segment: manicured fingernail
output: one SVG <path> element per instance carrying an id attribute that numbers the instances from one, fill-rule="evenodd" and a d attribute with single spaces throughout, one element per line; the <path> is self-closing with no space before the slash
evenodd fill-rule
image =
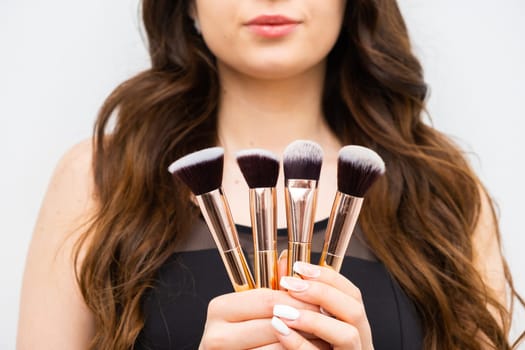
<path id="1" fill-rule="evenodd" d="M 303 262 L 299 261 L 296 261 L 293 266 L 293 271 L 303 276 L 311 278 L 316 278 L 320 276 L 321 272 L 319 268 L 317 266 Z"/>
<path id="2" fill-rule="evenodd" d="M 290 330 L 288 326 L 281 320 L 277 317 L 274 316 L 271 321 L 271 323 L 274 329 L 278 331 L 280 334 L 285 335 L 285 336 L 290 334 Z"/>
<path id="3" fill-rule="evenodd" d="M 300 314 L 298 310 L 288 305 L 276 304 L 273 309 L 273 315 L 276 316 L 288 319 L 289 320 L 295 320 L 299 318 Z"/>
<path id="4" fill-rule="evenodd" d="M 284 258 L 287 257 L 288 253 L 287 255 L 288 252 L 287 249 L 284 249 L 280 254 L 278 258 L 278 262 L 279 261 Z"/>
<path id="5" fill-rule="evenodd" d="M 305 281 L 299 278 L 285 276 L 281 278 L 280 282 L 280 286 L 288 290 L 299 292 L 306 290 L 308 287 L 308 282 Z"/>

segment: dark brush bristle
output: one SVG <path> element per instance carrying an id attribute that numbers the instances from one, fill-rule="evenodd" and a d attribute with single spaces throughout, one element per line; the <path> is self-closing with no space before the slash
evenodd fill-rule
<path id="1" fill-rule="evenodd" d="M 319 180 L 323 157 L 323 152 L 321 147 L 315 142 L 303 140 L 297 140 L 287 146 L 283 154 L 283 165 L 285 180 L 292 179 Z"/>
<path id="2" fill-rule="evenodd" d="M 339 152 L 338 165 L 338 191 L 357 197 L 364 197 L 365 194 L 372 185 L 385 171 L 385 165 L 383 160 L 377 153 L 370 149 L 362 146 L 356 146 L 352 145 L 343 147 Z"/>
<path id="3" fill-rule="evenodd" d="M 187 155 L 179 159 L 171 164 L 168 169 L 172 175 L 177 177 L 185 183 L 195 195 L 200 195 L 212 191 L 221 187 L 222 183 L 224 156 L 224 150 L 220 147 L 211 147 Z"/>
<path id="4" fill-rule="evenodd" d="M 241 151 L 236 154 L 237 161 L 243 175 L 247 183 L 250 188 L 262 188 L 275 187 L 276 185 L 279 173 L 279 158 L 270 152 L 262 149 L 249 149 Z"/>

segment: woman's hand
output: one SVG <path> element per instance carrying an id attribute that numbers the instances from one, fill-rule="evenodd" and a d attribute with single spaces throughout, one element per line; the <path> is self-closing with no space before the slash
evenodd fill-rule
<path id="1" fill-rule="evenodd" d="M 263 348 L 268 350 L 273 349 L 283 349 L 270 322 L 273 315 L 273 309 L 276 304 L 286 304 L 305 311 L 315 312 L 319 308 L 291 297 L 287 292 L 268 289 L 255 289 L 247 291 L 227 294 L 215 298 L 209 303 L 206 325 L 199 349 L 244 349 Z"/>
<path id="2" fill-rule="evenodd" d="M 311 305 L 293 297 L 283 290 L 276 291 L 269 289 L 256 289 L 248 291 L 223 295 L 212 300 L 209 304 L 206 325 L 199 349 L 203 350 L 212 349 L 247 349 L 272 350 L 281 350 L 286 349 L 280 342 L 270 321 L 272 318 L 275 305 L 284 304 L 303 310 L 318 312 L 319 308 L 317 305 Z M 286 249 L 279 257 L 279 276 L 286 276 L 287 258 Z M 317 349 L 330 349 L 329 345 L 319 339 L 314 339 L 310 334 L 303 334 Z"/>
<path id="3" fill-rule="evenodd" d="M 294 272 L 301 275 L 303 279 L 292 277 L 281 277 L 281 286 L 288 290 L 289 295 L 300 301 L 320 307 L 321 312 L 309 309 L 298 308 L 290 304 L 278 304 L 274 309 L 274 317 L 271 323 L 280 342 L 286 349 L 316 349 L 318 348 L 298 332 L 309 333 L 331 344 L 334 349 L 373 349 L 371 332 L 359 289 L 346 278 L 329 268 L 298 262 L 294 266 Z"/>

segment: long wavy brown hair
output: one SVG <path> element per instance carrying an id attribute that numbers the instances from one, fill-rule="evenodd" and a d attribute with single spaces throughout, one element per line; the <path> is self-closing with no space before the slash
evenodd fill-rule
<path id="1" fill-rule="evenodd" d="M 323 109 L 330 126 L 342 142 L 365 145 L 374 149 L 386 160 L 388 173 L 371 191 L 361 214 L 360 222 L 370 246 L 416 305 L 423 323 L 425 349 L 480 349 L 483 342 L 496 349 L 511 349 L 508 339 L 510 313 L 489 292 L 473 265 L 472 235 L 479 216 L 481 204 L 480 183 L 458 148 L 446 137 L 425 123 L 423 118 L 427 89 L 420 64 L 412 53 L 406 27 L 395 0 L 354 0 L 348 2 L 340 37 L 328 57 Z M 96 319 L 96 331 L 91 349 L 131 349 L 144 323 L 141 301 L 144 292 L 153 286 L 156 272 L 173 252 L 177 240 L 188 232 L 188 216 L 196 214 L 188 199 L 189 192 L 178 184 L 174 184 L 167 168 L 172 161 L 188 153 L 217 143 L 216 121 L 220 88 L 214 58 L 195 29 L 189 16 L 191 1 L 173 0 L 144 0 L 141 6 L 152 67 L 118 86 L 104 103 L 95 126 L 93 168 L 98 209 L 76 250 L 76 259 L 84 258 L 77 276 L 84 299 Z M 504 261 L 505 276 L 512 295 L 522 301 L 515 291 L 509 271 Z M 503 321 L 503 328 L 487 309 L 487 304 L 497 309 Z"/>

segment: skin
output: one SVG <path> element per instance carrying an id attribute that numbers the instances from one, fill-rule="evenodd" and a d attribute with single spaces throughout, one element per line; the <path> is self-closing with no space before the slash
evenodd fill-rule
<path id="1" fill-rule="evenodd" d="M 321 106 L 322 87 L 325 75 L 325 59 L 337 39 L 340 30 L 345 4 L 345 0 L 271 1 L 252 1 L 230 0 L 218 2 L 213 0 L 196 0 L 193 15 L 201 27 L 203 39 L 217 58 L 217 65 L 221 86 L 220 107 L 218 117 L 219 144 L 225 148 L 225 168 L 223 186 L 229 195 L 230 205 L 236 221 L 245 225 L 250 223 L 249 215 L 244 209 L 248 206 L 247 187 L 235 160 L 235 152 L 242 149 L 256 147 L 265 148 L 281 156 L 286 146 L 295 139 L 307 139 L 320 143 L 324 152 L 317 215 L 318 221 L 329 216 L 336 185 L 331 179 L 336 178 L 337 153 L 342 146 L 325 121 Z M 278 14 L 295 20 L 300 23 L 292 33 L 283 37 L 270 39 L 256 35 L 245 24 L 259 15 Z M 284 205 L 281 200 L 278 206 L 279 227 L 286 227 Z M 283 173 L 280 174 L 277 197 L 283 199 Z"/>
<path id="2" fill-rule="evenodd" d="M 17 338 L 17 349 L 85 349 L 94 332 L 94 320 L 82 297 L 74 275 L 74 266 L 72 258 L 74 243 L 81 234 L 81 224 L 89 217 L 96 205 L 93 196 L 93 186 L 91 166 L 91 148 L 88 140 L 70 149 L 59 163 L 53 175 L 43 202 L 35 227 L 27 257 L 22 287 Z"/>
<path id="3" fill-rule="evenodd" d="M 341 0 L 265 1 L 228 0 L 197 0 L 192 15 L 199 21 L 204 40 L 215 54 L 222 88 L 218 121 L 219 144 L 225 148 L 224 186 L 236 222 L 249 225 L 250 220 L 247 211 L 247 188 L 234 159 L 234 153 L 242 148 L 261 147 L 280 155 L 286 146 L 295 139 L 308 139 L 318 142 L 323 148 L 325 155 L 319 188 L 317 219 L 328 218 L 335 190 L 337 152 L 341 145 L 324 121 L 321 108 L 322 85 L 325 69 L 325 58 L 338 34 L 345 2 Z M 22 290 L 17 342 L 17 349 L 85 349 L 94 332 L 94 320 L 83 300 L 74 276 L 75 268 L 72 258 L 73 247 L 82 232 L 82 225 L 90 216 L 98 204 L 95 199 L 91 166 L 92 151 L 90 140 L 74 146 L 60 161 L 52 178 L 36 224 L 27 258 Z M 369 326 L 359 290 L 350 280 L 328 269 L 319 268 L 315 278 L 303 275 L 307 288 L 299 292 L 291 290 L 255 290 L 218 296 L 209 305 L 206 325 L 200 349 L 317 349 L 322 348 L 367 349 L 373 348 Z M 476 255 L 475 264 L 490 289 L 504 301 L 504 282 L 502 262 L 497 239 L 495 222 L 485 199 L 473 242 Z M 246 29 L 243 24 L 258 14 L 284 14 L 302 21 L 291 35 L 275 40 L 261 39 Z M 281 319 L 291 331 L 285 336 L 271 326 L 273 308 L 275 304 L 289 305 L 299 310 L 299 318 L 292 320 Z M 279 212 L 284 213 L 281 177 L 278 188 Z M 280 259 L 280 273 L 284 275 L 286 256 Z M 278 226 L 285 226 L 285 218 L 280 216 Z M 319 312 L 320 306 L 331 315 Z"/>
<path id="4" fill-rule="evenodd" d="M 366 315 L 360 290 L 346 278 L 329 268 L 303 263 L 299 263 L 307 271 L 293 270 L 301 274 L 302 279 L 286 277 L 281 280 L 281 286 L 285 278 L 299 284 L 300 289 L 288 289 L 289 294 L 295 298 L 313 305 L 318 305 L 321 309 L 313 311 L 306 309 L 299 310 L 299 318 L 291 320 L 281 317 L 282 321 L 290 328 L 289 334 L 278 333 L 279 342 L 287 349 L 313 349 L 317 347 L 297 331 L 309 333 L 325 341 L 334 349 L 373 349 L 371 331 Z"/>

